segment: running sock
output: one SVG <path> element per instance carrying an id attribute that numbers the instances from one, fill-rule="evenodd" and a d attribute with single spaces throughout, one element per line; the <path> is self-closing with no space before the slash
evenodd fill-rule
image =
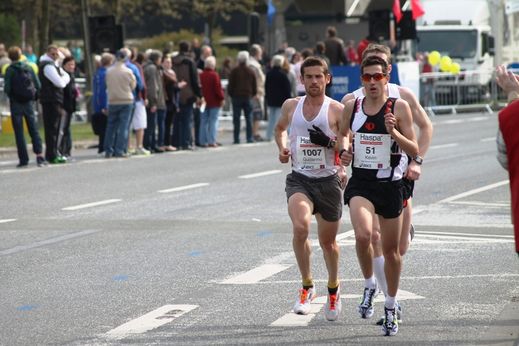
<path id="1" fill-rule="evenodd" d="M 308 279 L 303 279 L 303 280 L 302 284 L 304 289 L 307 290 L 310 288 L 314 287 L 313 279 L 311 278 L 306 278 Z"/>
<path id="2" fill-rule="evenodd" d="M 329 294 L 333 294 L 337 293 L 339 286 L 339 280 L 337 280 L 334 282 L 328 281 L 328 290 Z"/>
<path id="3" fill-rule="evenodd" d="M 376 282 L 375 277 L 373 274 L 370 278 L 366 279 L 365 280 L 365 287 L 366 287 L 371 289 L 376 288 Z"/>
<path id="4" fill-rule="evenodd" d="M 373 271 L 378 283 L 380 288 L 387 297 L 387 283 L 385 274 L 384 267 L 385 260 L 383 256 L 380 256 L 373 259 Z"/>
<path id="5" fill-rule="evenodd" d="M 388 309 L 395 309 L 396 297 L 394 297 L 386 296 L 385 301 L 385 307 Z"/>

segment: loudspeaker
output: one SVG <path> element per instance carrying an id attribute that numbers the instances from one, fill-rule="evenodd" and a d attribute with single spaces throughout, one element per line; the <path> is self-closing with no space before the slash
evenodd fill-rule
<path id="1" fill-rule="evenodd" d="M 390 11 L 388 10 L 374 10 L 369 12 L 369 38 L 373 41 L 377 42 L 383 40 L 388 40 L 390 37 L 389 25 Z"/>
<path id="2" fill-rule="evenodd" d="M 260 26 L 260 17 L 258 13 L 254 12 L 253 12 L 249 14 L 248 23 L 248 27 L 249 45 L 255 44 L 259 44 L 260 42 L 260 32 L 259 34 Z"/>
<path id="3" fill-rule="evenodd" d="M 91 50 L 94 53 L 100 54 L 104 52 L 110 52 L 114 53 L 124 46 L 124 30 L 122 25 L 116 24 L 114 16 L 99 16 L 95 17 L 89 17 L 89 26 Z"/>
<path id="4" fill-rule="evenodd" d="M 398 40 L 413 39 L 417 39 L 416 25 L 416 21 L 412 17 L 412 11 L 404 11 L 402 17 L 400 21 L 396 26 L 396 37 Z"/>

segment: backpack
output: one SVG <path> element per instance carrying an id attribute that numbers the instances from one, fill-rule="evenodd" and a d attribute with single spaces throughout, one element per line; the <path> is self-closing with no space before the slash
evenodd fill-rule
<path id="1" fill-rule="evenodd" d="M 19 102 L 27 102 L 32 101 L 36 99 L 36 88 L 33 80 L 31 71 L 23 67 L 11 67 L 15 70 L 11 78 L 11 84 L 10 91 L 11 97 L 15 100 Z"/>

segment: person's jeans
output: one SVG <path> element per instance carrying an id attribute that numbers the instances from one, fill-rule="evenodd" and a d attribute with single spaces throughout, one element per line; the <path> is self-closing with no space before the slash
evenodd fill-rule
<path id="1" fill-rule="evenodd" d="M 178 148 L 186 149 L 190 149 L 192 146 L 192 128 L 193 108 L 193 104 L 180 104 L 179 111 L 174 118 L 173 137 L 174 146 Z"/>
<path id="2" fill-rule="evenodd" d="M 108 120 L 104 144 L 106 156 L 122 156 L 125 152 L 125 148 L 127 147 L 129 128 L 129 123 L 134 104 L 126 104 L 124 105 L 109 105 L 108 110 Z"/>
<path id="3" fill-rule="evenodd" d="M 25 164 L 29 161 L 23 127 L 23 119 L 25 119 L 32 143 L 33 151 L 37 155 L 42 153 L 42 140 L 38 132 L 37 117 L 34 111 L 34 107 L 33 102 L 20 103 L 11 99 L 10 102 L 11 120 L 15 136 L 16 143 L 19 161 L 20 164 Z"/>
<path id="4" fill-rule="evenodd" d="M 267 141 L 271 141 L 274 133 L 274 129 L 280 117 L 281 113 L 281 107 L 273 107 L 269 106 L 268 109 L 268 126 L 266 136 Z"/>
<path id="5" fill-rule="evenodd" d="M 166 109 L 157 109 L 157 126 L 158 130 L 157 145 L 159 147 L 163 147 L 165 144 L 165 125 Z"/>
<path id="6" fill-rule="evenodd" d="M 210 108 L 206 107 L 201 117 L 200 126 L 200 145 L 204 146 L 205 145 L 209 144 L 213 145 L 216 144 L 216 140 L 218 128 L 218 118 L 220 113 L 221 107 L 214 107 Z"/>
<path id="7" fill-rule="evenodd" d="M 246 139 L 248 143 L 254 142 L 252 134 L 252 108 L 251 99 L 247 97 L 233 97 L 232 100 L 233 115 L 234 139 L 234 143 L 236 144 L 240 143 L 241 112 L 243 110 L 246 123 Z"/>

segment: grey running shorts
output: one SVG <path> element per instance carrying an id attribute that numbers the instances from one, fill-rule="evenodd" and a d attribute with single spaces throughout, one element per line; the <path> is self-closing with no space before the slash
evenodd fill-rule
<path id="1" fill-rule="evenodd" d="M 402 180 L 385 182 L 362 180 L 351 176 L 344 193 L 344 200 L 345 204 L 349 204 L 350 199 L 356 196 L 364 197 L 374 205 L 375 209 L 375 213 L 385 218 L 395 218 L 399 216 L 403 209 Z"/>
<path id="2" fill-rule="evenodd" d="M 296 172 L 292 172 L 286 176 L 286 189 L 287 201 L 294 193 L 301 193 L 307 196 L 312 202 L 314 206 L 313 214 L 319 213 L 325 221 L 334 222 L 341 219 L 343 206 L 341 201 L 342 193 L 340 184 L 340 180 L 337 174 L 331 176 L 319 178 L 312 178 Z"/>

